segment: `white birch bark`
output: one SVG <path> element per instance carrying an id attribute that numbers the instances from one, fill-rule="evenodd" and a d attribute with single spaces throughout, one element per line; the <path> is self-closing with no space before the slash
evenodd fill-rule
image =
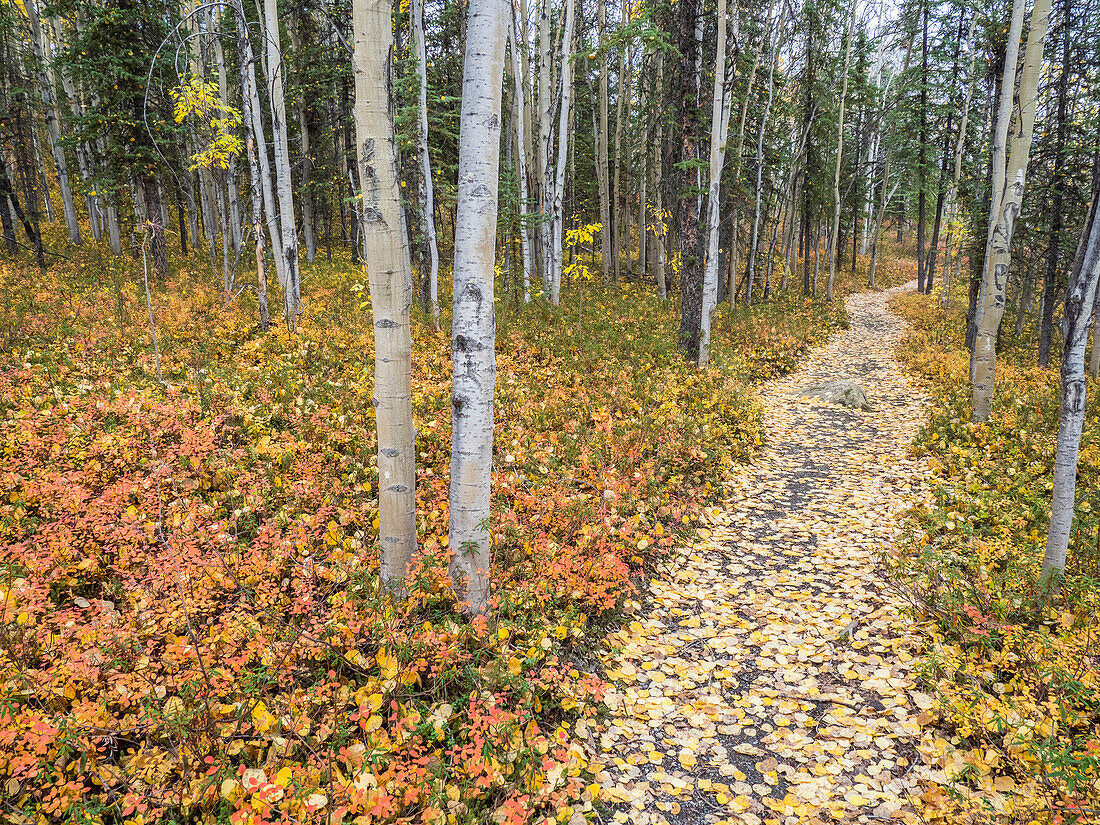
<path id="1" fill-rule="evenodd" d="M 727 0 L 718 0 L 717 41 L 714 76 L 709 167 L 709 184 L 702 298 L 701 329 L 696 365 L 701 369 L 709 365 L 709 344 L 712 316 L 717 304 L 718 291 L 719 226 L 720 216 L 720 187 L 732 101 L 729 91 L 733 77 L 727 77 L 726 54 L 727 38 L 726 34 Z M 738 9 L 734 5 L 734 41 L 738 33 Z"/>
<path id="2" fill-rule="evenodd" d="M 845 112 L 851 51 L 856 8 L 856 0 L 849 0 L 851 7 L 848 22 L 841 94 L 839 104 L 838 131 L 838 142 L 836 158 L 833 190 L 834 198 L 834 209 L 832 227 L 828 241 L 829 250 L 830 268 L 826 288 L 826 300 L 831 302 L 833 297 L 838 251 L 838 239 L 841 212 L 840 179 L 843 153 Z"/>
<path id="3" fill-rule="evenodd" d="M 238 31 L 238 41 L 243 64 L 242 73 L 245 83 L 242 87 L 242 96 L 248 96 L 261 180 L 261 191 L 272 256 L 278 282 L 284 289 L 287 281 L 286 260 L 283 253 L 274 193 L 272 188 L 270 167 L 255 68 L 259 58 L 253 51 L 247 19 L 244 12 L 242 0 L 234 0 L 234 8 Z"/>
<path id="4" fill-rule="evenodd" d="M 512 49 L 512 66 L 516 86 L 515 103 L 515 113 L 517 148 L 517 164 L 518 194 L 520 206 L 520 233 L 523 273 L 522 279 L 524 303 L 530 303 L 530 278 L 533 268 L 531 241 L 527 211 L 528 203 L 527 180 L 527 138 L 525 96 L 526 85 L 522 58 L 523 42 L 518 8 L 513 4 L 511 11 Z"/>
<path id="5" fill-rule="evenodd" d="M 538 86 L 539 130 L 537 151 L 538 167 L 536 176 L 539 181 L 541 190 L 541 214 L 536 229 L 544 298 L 550 296 L 553 255 L 552 250 L 552 228 L 554 176 L 550 158 L 550 148 L 552 139 L 551 124 L 555 103 L 551 77 L 552 43 L 550 20 L 550 0 L 542 0 L 539 29 L 539 82 Z"/>
<path id="6" fill-rule="evenodd" d="M 601 267 L 604 284 L 609 284 L 612 267 L 612 257 L 614 252 L 611 235 L 611 212 L 609 172 L 609 117 L 607 57 L 602 51 L 606 37 L 606 0 L 597 0 L 597 23 L 598 35 L 597 54 L 599 59 L 598 114 L 599 120 L 597 132 L 597 154 L 596 158 L 601 220 Z M 617 272 L 618 268 L 617 260 L 613 269 Z"/>
<path id="7" fill-rule="evenodd" d="M 1097 213 L 1094 203 L 1091 225 L 1082 264 L 1073 274 L 1066 295 L 1062 326 L 1064 338 L 1061 371 L 1061 410 L 1053 475 L 1052 512 L 1042 567 L 1041 579 L 1056 586 L 1064 571 L 1074 512 L 1078 456 L 1086 403 L 1085 355 L 1089 329 L 1089 320 L 1093 314 L 1100 275 L 1100 217 Z"/>
<path id="8" fill-rule="evenodd" d="M 563 231 L 564 221 L 563 206 L 565 179 L 569 153 L 569 131 L 572 89 L 572 38 L 574 26 L 575 0 L 566 0 L 565 27 L 562 42 L 560 77 L 560 108 L 558 114 L 558 134 L 557 159 L 553 186 L 550 283 L 551 302 L 555 306 L 559 305 L 560 299 L 563 254 Z"/>
<path id="9" fill-rule="evenodd" d="M 1013 0 L 1012 9 L 1001 82 L 1001 92 L 995 116 L 991 150 L 991 186 L 990 213 L 987 223 L 987 238 L 981 280 L 975 317 L 980 319 L 984 316 L 987 294 L 989 290 L 989 262 L 990 250 L 1005 185 L 1007 143 L 1013 108 L 1018 58 L 1026 6 L 1026 0 Z M 977 366 L 977 345 L 971 353 L 970 380 L 975 381 Z"/>
<path id="10" fill-rule="evenodd" d="M 298 122 L 300 187 L 300 198 L 302 218 L 302 236 L 308 262 L 312 263 L 316 256 L 316 243 L 314 229 L 314 204 L 311 190 L 312 168 L 311 145 L 305 101 L 302 94 L 297 94 L 294 103 L 295 115 Z M 303 47 L 297 29 L 299 23 L 296 10 L 293 14 L 290 30 L 293 48 L 297 51 Z"/>
<path id="11" fill-rule="evenodd" d="M 760 59 L 762 48 L 755 53 L 741 109 L 733 177 L 736 187 L 740 186 L 744 138 L 748 112 Z M 735 197 L 731 233 L 729 275 L 729 288 L 727 292 L 727 299 L 731 308 L 736 304 L 737 280 L 740 269 L 740 199 Z"/>
<path id="12" fill-rule="evenodd" d="M 417 65 L 419 93 L 419 133 L 418 137 L 421 172 L 421 185 L 422 221 L 427 240 L 429 255 L 429 303 L 434 328 L 439 329 L 438 271 L 439 255 L 435 221 L 434 184 L 428 142 L 427 69 L 423 14 L 424 10 L 424 0 L 412 0 L 412 48 Z"/>
<path id="13" fill-rule="evenodd" d="M 987 420 L 991 411 L 996 365 L 996 334 L 1004 313 L 1008 271 L 1011 258 L 1011 242 L 1023 200 L 1026 172 L 1037 104 L 1037 89 L 1052 0 L 1035 0 L 1029 26 L 1028 41 L 1018 91 L 1019 108 L 1017 122 L 1012 132 L 1011 147 L 1005 168 L 1003 196 L 995 186 L 993 193 L 995 222 L 992 224 L 983 279 L 985 301 L 978 314 L 979 321 L 975 341 L 972 404 L 972 420 L 978 422 Z M 1007 91 L 1011 108 L 1012 88 L 1009 84 Z"/>
<path id="14" fill-rule="evenodd" d="M 289 157 L 281 44 L 277 0 L 264 0 L 265 53 L 267 57 L 267 81 L 270 94 L 270 109 L 272 120 L 272 137 L 274 149 L 276 189 L 279 209 L 279 224 L 286 279 L 284 285 L 285 321 L 293 329 L 300 313 L 300 285 L 298 243 L 292 189 L 292 172 Z"/>
<path id="15" fill-rule="evenodd" d="M 373 402 L 377 428 L 378 501 L 381 578 L 389 588 L 400 589 L 416 552 L 415 433 L 411 397 L 411 326 L 412 280 L 409 256 L 403 233 L 393 116 L 392 72 L 393 68 L 392 0 L 355 0 L 353 7 L 356 148 L 362 199 L 360 206 L 364 256 L 372 307 L 375 344 L 375 385 Z"/>
<path id="16" fill-rule="evenodd" d="M 495 357 L 494 266 L 504 52 L 510 9 L 508 0 L 471 0 L 467 25 L 459 138 L 459 160 L 455 246 L 452 337 L 452 443 L 449 500 L 449 547 L 454 554 L 451 569 L 459 599 L 467 613 L 483 615 L 488 611 L 490 554 L 489 529 L 496 361 Z"/>
<path id="17" fill-rule="evenodd" d="M 71 242 L 75 245 L 80 245 L 82 241 L 79 222 L 69 182 L 67 163 L 64 148 L 58 144 L 61 137 L 58 117 L 55 101 L 55 92 L 47 61 L 48 50 L 38 11 L 34 0 L 26 0 L 25 5 L 31 30 L 33 50 L 39 74 L 40 94 L 50 147 L 58 180 L 66 224 Z"/>

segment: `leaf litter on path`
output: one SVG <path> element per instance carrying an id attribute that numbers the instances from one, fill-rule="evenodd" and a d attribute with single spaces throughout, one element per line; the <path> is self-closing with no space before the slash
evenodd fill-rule
<path id="1" fill-rule="evenodd" d="M 910 820 L 924 770 L 914 767 L 928 697 L 917 691 L 913 668 L 920 641 L 877 569 L 879 556 L 899 534 L 899 513 L 926 495 L 927 468 L 908 449 L 924 416 L 926 400 L 892 356 L 905 324 L 886 308 L 893 291 L 848 297 L 851 328 L 811 354 L 800 370 L 761 389 L 770 448 L 734 478 L 723 507 L 706 510 L 698 543 L 681 549 L 663 578 L 652 582 L 650 609 L 608 637 L 607 674 L 614 685 L 606 698 L 612 714 L 596 743 L 595 767 L 603 801 L 613 804 L 617 822 L 693 824 Z M 859 412 L 792 395 L 807 386 L 840 379 L 855 380 L 867 390 L 876 411 Z"/>

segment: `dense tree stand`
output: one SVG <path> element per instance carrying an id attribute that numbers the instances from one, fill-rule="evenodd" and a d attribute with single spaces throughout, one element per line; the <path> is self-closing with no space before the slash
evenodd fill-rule
<path id="1" fill-rule="evenodd" d="M 874 571 L 879 553 L 896 538 L 900 525 L 895 516 L 921 496 L 927 470 L 908 450 L 925 413 L 925 402 L 891 355 L 905 325 L 885 307 L 891 292 L 849 297 L 852 328 L 810 357 L 803 370 L 764 387 L 762 395 L 770 449 L 735 478 L 725 508 L 707 511 L 701 540 L 669 567 L 670 575 L 652 583 L 652 609 L 610 637 L 609 675 L 617 682 L 607 701 L 614 713 L 601 742 L 606 769 L 598 775 L 611 797 L 633 808 L 633 822 L 703 823 L 709 813 L 753 823 L 776 817 L 793 798 L 798 822 L 869 815 L 886 820 L 902 808 L 926 771 L 907 762 L 922 733 L 916 718 L 931 699 L 918 692 L 910 654 L 918 644 L 900 603 Z M 800 388 L 837 379 L 851 379 L 867 387 L 876 409 L 866 413 L 793 396 Z"/>

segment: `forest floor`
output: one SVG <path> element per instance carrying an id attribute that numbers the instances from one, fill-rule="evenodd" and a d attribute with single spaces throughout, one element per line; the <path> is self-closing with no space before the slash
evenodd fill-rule
<path id="1" fill-rule="evenodd" d="M 912 819 L 925 767 L 916 754 L 933 699 L 917 689 L 916 660 L 922 643 L 881 569 L 883 554 L 902 530 L 900 513 L 928 496 L 926 461 L 912 456 L 911 443 L 927 414 L 927 399 L 893 355 L 906 324 L 887 308 L 891 296 L 909 285 L 886 292 L 847 297 L 851 328 L 812 352 L 795 372 L 766 384 L 761 393 L 768 450 L 736 472 L 722 506 L 705 511 L 710 525 L 651 584 L 649 606 L 608 638 L 607 675 L 615 682 L 606 699 L 613 715 L 598 741 L 606 768 L 598 773 L 605 799 L 616 803 L 615 821 L 637 823 L 795 822 Z M 835 379 L 853 379 L 865 388 L 875 409 L 866 413 L 795 396 L 797 390 Z"/>

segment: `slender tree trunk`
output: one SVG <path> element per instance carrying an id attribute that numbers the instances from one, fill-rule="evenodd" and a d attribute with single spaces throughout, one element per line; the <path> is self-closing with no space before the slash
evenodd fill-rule
<path id="1" fill-rule="evenodd" d="M 596 158 L 601 220 L 601 267 L 604 284 L 609 284 L 612 271 L 618 272 L 618 260 L 611 266 L 615 251 L 612 239 L 612 209 L 609 176 L 609 111 L 607 65 L 607 55 L 601 52 L 607 39 L 606 26 L 606 0 L 597 0 L 597 32 L 598 42 L 597 51 L 599 62 L 598 115 L 599 119 L 596 146 Z"/>
<path id="2" fill-rule="evenodd" d="M 552 169 L 550 156 L 552 136 L 551 127 L 555 105 L 555 96 L 552 89 L 551 62 L 553 55 L 553 43 L 550 19 L 550 0 L 542 0 L 540 15 L 539 38 L 539 84 L 538 88 L 539 132 L 537 151 L 538 166 L 537 175 L 541 192 L 541 215 L 536 227 L 538 255 L 543 283 L 543 295 L 548 298 L 551 293 L 551 274 L 553 266 L 553 228 L 552 224 L 554 211 L 553 198 L 555 177 Z"/>
<path id="3" fill-rule="evenodd" d="M 459 597 L 468 612 L 484 616 L 489 606 L 490 534 L 489 530 L 495 379 L 494 259 L 500 136 L 502 71 L 510 5 L 504 0 L 471 0 L 467 24 L 459 142 L 459 162 L 455 248 L 452 349 L 453 381 L 449 546 L 454 554 L 451 568 Z M 566 25 L 572 25 L 571 2 Z"/>
<path id="4" fill-rule="evenodd" d="M 921 5 L 922 23 L 922 65 L 919 100 L 919 142 L 917 166 L 918 192 L 917 256 L 918 272 L 918 292 L 924 293 L 928 290 L 927 265 L 927 253 L 925 247 L 926 230 L 927 168 L 926 157 L 928 138 L 927 96 L 928 78 L 928 0 L 923 0 Z"/>
<path id="5" fill-rule="evenodd" d="M 61 135 L 55 101 L 55 92 L 47 60 L 47 46 L 36 5 L 35 0 L 26 0 L 25 7 L 30 25 L 35 59 L 39 73 L 40 94 L 51 152 L 56 170 L 66 224 L 71 242 L 76 246 L 82 243 L 79 222 L 69 182 L 66 158 L 64 148 L 60 145 Z"/>
<path id="6" fill-rule="evenodd" d="M 695 167 L 698 156 L 698 142 L 696 114 L 699 78 L 701 74 L 700 51 L 700 0 L 680 0 L 676 11 L 678 18 L 678 46 L 680 53 L 678 86 L 681 90 L 679 106 L 680 148 L 679 198 L 677 227 L 680 237 L 681 322 L 678 343 L 680 352 L 693 362 L 698 358 L 702 308 L 703 269 L 701 259 L 700 198 L 687 195 L 691 186 L 698 186 L 698 171 Z M 694 84 L 696 89 L 693 95 L 690 84 Z"/>
<path id="7" fill-rule="evenodd" d="M 1020 103 L 1019 122 L 1013 132 L 1011 149 L 1003 178 L 1005 187 L 1002 195 L 994 186 L 993 201 L 996 217 L 988 247 L 985 284 L 986 299 L 980 314 L 975 344 L 972 419 L 977 422 L 988 420 L 991 411 L 996 365 L 996 338 L 1004 312 L 1007 275 L 1011 257 L 1011 243 L 1024 194 L 1025 178 L 1037 103 L 1037 88 L 1049 18 L 1051 0 L 1036 0 L 1032 12 L 1023 69 L 1021 73 L 1018 94 Z M 1006 82 L 1001 94 L 1009 97 L 1008 106 L 1002 105 L 1002 112 L 1011 106 L 1013 86 L 1006 67 Z"/>
<path id="8" fill-rule="evenodd" d="M 627 228 L 630 220 L 623 218 L 628 212 L 627 200 L 623 195 L 622 189 L 624 114 L 628 121 L 630 114 L 629 109 L 631 90 L 632 72 L 627 60 L 627 55 L 630 45 L 624 42 L 619 48 L 619 87 L 617 95 L 614 147 L 614 162 L 611 199 L 613 228 L 612 243 L 613 274 L 616 281 L 620 279 L 620 272 L 622 249 L 626 247 L 629 268 L 629 243 L 623 241 L 624 237 L 628 239 Z M 620 25 L 625 28 L 629 22 L 630 13 L 628 0 L 622 0 L 620 6 L 621 12 Z M 639 224 L 639 242 L 641 247 L 644 228 Z M 630 157 L 629 137 L 627 141 L 626 160 L 628 164 Z M 639 257 L 639 270 L 644 266 Z M 641 161 L 644 168 L 644 156 Z"/>
<path id="9" fill-rule="evenodd" d="M 1100 275 L 1100 216 L 1096 201 L 1100 196 L 1100 179 L 1094 181 L 1094 193 L 1087 241 L 1083 236 L 1084 255 L 1072 274 L 1066 294 L 1063 322 L 1064 341 L 1061 371 L 1061 409 L 1053 478 L 1052 511 L 1042 569 L 1042 580 L 1057 585 L 1064 571 L 1074 511 L 1078 454 L 1086 404 L 1085 354 L 1090 320 L 1093 313 Z"/>
<path id="10" fill-rule="evenodd" d="M 974 72 L 976 52 L 973 48 L 973 37 L 978 14 L 974 10 L 971 15 L 967 38 L 967 51 L 970 55 L 967 90 L 961 113 L 959 130 L 954 148 L 954 169 L 951 183 L 946 197 L 947 227 L 946 249 L 945 256 L 949 256 L 957 238 L 954 226 L 953 214 L 962 170 L 963 156 L 970 110 L 976 82 Z M 941 307 L 947 309 L 952 283 L 950 263 L 946 260 L 943 278 L 944 282 L 941 291 Z"/>
<path id="11" fill-rule="evenodd" d="M 701 323 L 697 356 L 697 366 L 702 369 L 709 364 L 709 346 L 712 315 L 717 305 L 718 295 L 720 188 L 732 102 L 731 91 L 732 77 L 727 77 L 726 56 L 726 28 L 727 0 L 718 0 L 717 33 L 717 48 L 715 61 L 709 166 L 709 187 L 707 207 L 707 229 L 702 291 Z M 737 42 L 739 31 L 738 10 L 734 6 L 733 40 Z"/>
<path id="12" fill-rule="evenodd" d="M 410 310 L 413 297 L 411 267 L 403 230 L 393 118 L 393 72 L 392 0 L 355 0 L 353 7 L 356 148 L 362 197 L 361 214 L 365 258 L 372 308 L 375 344 L 375 376 L 374 405 L 378 436 L 377 447 L 379 532 L 382 580 L 390 588 L 400 588 L 416 553 L 415 434 L 411 396 L 411 337 Z"/>
<path id="13" fill-rule="evenodd" d="M 1065 151 L 1067 135 L 1068 107 L 1068 83 L 1071 55 L 1070 49 L 1071 9 L 1070 0 L 1062 0 L 1062 51 L 1060 72 L 1057 84 L 1057 95 L 1054 154 L 1051 181 L 1051 225 L 1043 289 L 1044 300 L 1040 329 L 1038 363 L 1042 366 L 1047 366 L 1050 356 L 1053 321 L 1053 298 L 1056 287 L 1056 276 L 1060 260 L 1063 224 L 1063 203 L 1065 184 Z"/>
<path id="14" fill-rule="evenodd" d="M 743 146 L 748 110 L 751 101 L 755 78 L 763 49 L 763 39 L 760 47 L 755 53 L 741 109 L 737 142 L 734 161 L 733 181 L 735 190 L 732 214 L 732 226 L 730 234 L 730 287 L 728 291 L 728 298 L 731 307 L 735 304 L 737 291 L 736 284 L 740 270 L 740 226 L 741 204 L 739 193 L 741 178 L 741 166 L 743 154 Z M 746 289 L 746 303 L 751 303 L 751 293 Z"/>
<path id="15" fill-rule="evenodd" d="M 513 5 L 511 14 L 512 32 L 512 64 L 516 87 L 515 102 L 515 113 L 517 149 L 517 170 L 521 251 L 523 264 L 523 296 L 525 304 L 531 301 L 530 286 L 530 277 L 534 270 L 529 223 L 528 209 L 527 168 L 528 147 L 526 141 L 527 137 L 525 95 L 524 91 L 526 87 L 523 63 L 521 58 L 523 43 L 519 17 L 516 9 Z"/>
<path id="16" fill-rule="evenodd" d="M 265 251 L 265 238 L 262 223 L 262 171 L 257 157 L 255 135 L 253 127 L 252 97 L 250 87 L 254 80 L 250 63 L 243 58 L 240 63 L 240 74 L 242 93 L 242 120 L 245 136 L 245 152 L 248 164 L 250 185 L 251 223 L 255 240 L 255 256 L 257 268 L 257 298 L 261 330 L 267 333 L 270 319 L 267 297 L 267 285 Z M 250 52 L 250 46 L 243 35 L 246 30 L 237 26 L 238 46 L 239 54 L 243 56 Z"/>
<path id="17" fill-rule="evenodd" d="M 439 330 L 438 270 L 439 254 L 436 228 L 433 172 L 429 153 L 426 54 L 424 28 L 424 0 L 412 0 L 412 48 L 417 65 L 419 102 L 419 151 L 421 170 L 421 189 L 422 219 L 429 255 L 428 294 L 430 311 L 435 329 Z M 522 101 L 522 92 L 516 96 Z"/>
<path id="18" fill-rule="evenodd" d="M 664 188 L 663 170 L 664 166 L 664 116 L 658 105 L 656 135 L 653 148 L 654 158 L 654 218 L 655 268 L 655 277 L 659 300 L 666 301 L 668 297 L 666 274 L 666 253 L 667 223 L 665 215 L 663 192 Z M 657 76 L 658 104 L 663 100 L 664 56 L 663 50 L 657 50 Z"/>
<path id="19" fill-rule="evenodd" d="M 298 245 L 292 189 L 292 176 L 289 153 L 284 93 L 283 68 L 277 0 L 264 0 L 264 30 L 268 72 L 266 76 L 270 93 L 270 105 L 274 149 L 276 188 L 279 207 L 279 220 L 283 257 L 285 261 L 285 318 L 289 327 L 295 327 L 301 310 Z"/>
<path id="20" fill-rule="evenodd" d="M 237 27 L 237 37 L 243 65 L 241 72 L 248 86 L 242 88 L 242 97 L 247 94 L 249 98 L 248 110 L 251 114 L 257 157 L 260 173 L 264 212 L 277 279 L 280 286 L 285 289 L 287 281 L 287 259 L 283 253 L 274 193 L 272 186 L 267 144 L 255 70 L 258 56 L 253 52 L 247 18 L 244 11 L 242 0 L 233 0 Z"/>
<path id="21" fill-rule="evenodd" d="M 836 270 L 840 221 L 842 204 L 840 193 L 840 178 L 843 154 L 845 109 L 848 83 L 848 78 L 856 8 L 856 0 L 850 0 L 851 7 L 848 22 L 843 72 L 842 89 L 839 103 L 838 140 L 833 189 L 834 199 L 834 209 L 832 227 L 829 239 L 830 269 L 826 291 L 826 300 L 832 302 Z"/>
<path id="22" fill-rule="evenodd" d="M 559 304 L 560 298 L 563 256 L 564 205 L 565 178 L 569 157 L 572 89 L 573 85 L 571 56 L 575 9 L 575 0 L 566 0 L 565 27 L 562 42 L 560 77 L 561 101 L 558 116 L 558 133 L 557 160 L 553 185 L 550 282 L 551 303 L 555 306 Z"/>

